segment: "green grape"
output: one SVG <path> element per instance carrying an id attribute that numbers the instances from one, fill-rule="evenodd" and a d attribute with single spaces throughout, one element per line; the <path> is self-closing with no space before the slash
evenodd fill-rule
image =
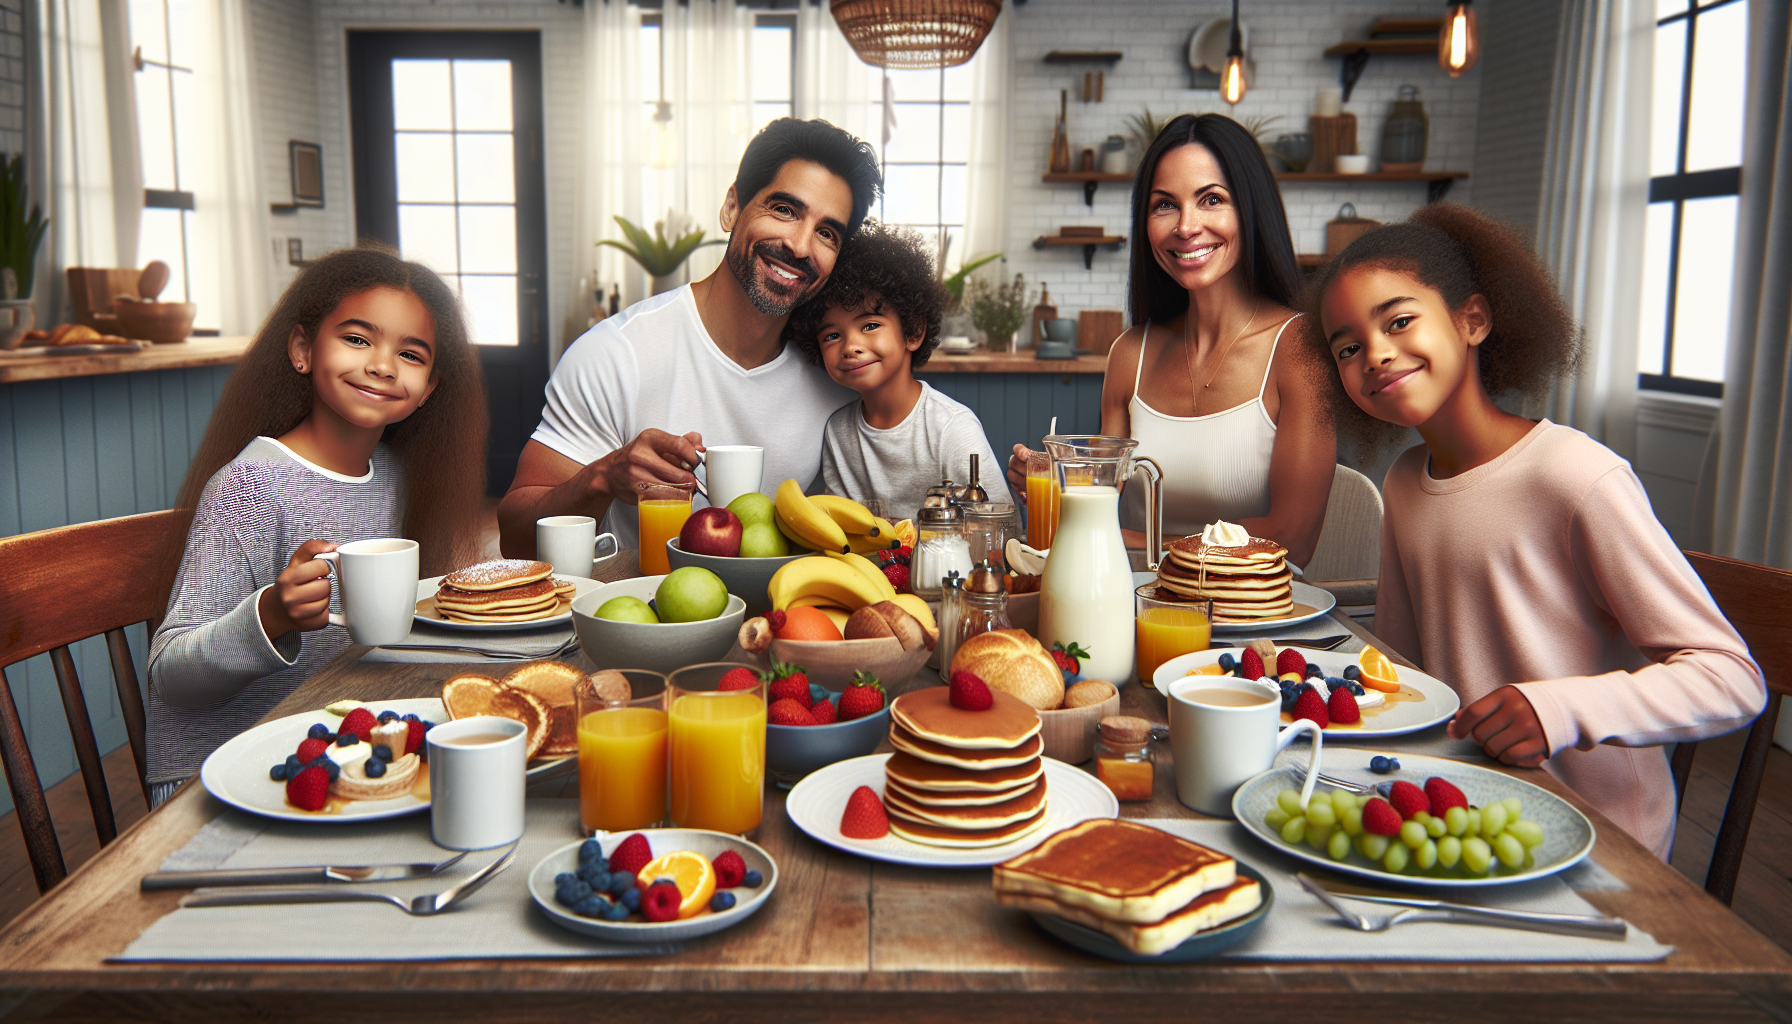
<path id="1" fill-rule="evenodd" d="M 1468 822 L 1465 829 L 1464 836 L 1474 836 L 1479 835 L 1482 819 L 1482 811 L 1478 808 L 1469 808 L 1466 812 L 1468 816 Z"/>
<path id="2" fill-rule="evenodd" d="M 1300 802 L 1300 796 L 1298 791 L 1293 789 L 1285 789 L 1277 794 L 1277 802 L 1280 807 L 1291 815 L 1297 815 L 1303 812 Z"/>
<path id="3" fill-rule="evenodd" d="M 1330 795 L 1331 800 L 1335 814 L 1341 818 L 1350 810 L 1359 806 L 1354 795 L 1344 790 L 1333 790 Z"/>
<path id="4" fill-rule="evenodd" d="M 1490 841 L 1498 837 L 1504 829 L 1507 822 L 1508 814 L 1506 807 L 1501 803 L 1494 803 L 1485 808 L 1483 812 L 1480 833 L 1481 837 Z"/>
<path id="5" fill-rule="evenodd" d="M 1326 827 L 1334 825 L 1337 820 L 1336 812 L 1331 802 L 1327 800 L 1315 799 L 1310 804 L 1305 813 L 1310 825 Z"/>
<path id="6" fill-rule="evenodd" d="M 1434 839 L 1443 837 L 1447 831 L 1447 822 L 1442 818 L 1428 816 L 1425 825 L 1428 835 Z"/>
<path id="7" fill-rule="evenodd" d="M 1536 866 L 1532 851 L 1528 849 L 1526 849 L 1522 866 L 1523 871 L 1532 869 Z"/>
<path id="8" fill-rule="evenodd" d="M 1332 833 L 1328 842 L 1327 853 L 1332 859 L 1341 861 L 1347 857 L 1351 849 L 1351 838 L 1347 833 L 1341 830 L 1337 830 Z"/>
<path id="9" fill-rule="evenodd" d="M 1468 830 L 1469 816 L 1467 809 L 1457 806 L 1449 809 L 1444 816 L 1447 833 L 1453 837 L 1461 837 Z"/>
<path id="10" fill-rule="evenodd" d="M 1401 842 L 1409 848 L 1416 849 L 1427 840 L 1428 834 L 1423 824 L 1415 820 L 1403 822 L 1399 835 Z"/>
<path id="11" fill-rule="evenodd" d="M 1437 863 L 1439 856 L 1439 851 L 1435 841 L 1428 838 L 1423 844 L 1415 850 L 1412 856 L 1414 864 L 1421 870 L 1427 870 Z"/>
<path id="12" fill-rule="evenodd" d="M 1340 826 L 1345 833 L 1354 838 L 1363 833 L 1362 818 L 1362 809 L 1354 805 L 1340 816 Z"/>
<path id="13" fill-rule="evenodd" d="M 1359 808 L 1366 806 L 1369 801 L 1378 795 L 1372 791 L 1356 795 L 1356 800 Z"/>
<path id="14" fill-rule="evenodd" d="M 1522 819 L 1522 801 L 1517 797 L 1508 797 L 1499 802 L 1505 806 L 1507 812 L 1508 822 L 1514 822 Z"/>
<path id="15" fill-rule="evenodd" d="M 1426 811 L 1421 810 L 1415 812 L 1410 820 L 1416 821 L 1428 827 L 1433 816 Z"/>
<path id="16" fill-rule="evenodd" d="M 1336 830 L 1334 825 L 1320 825 L 1313 822 L 1309 817 L 1305 838 L 1306 843 L 1315 850 L 1322 850 L 1326 848 L 1331 834 Z"/>
<path id="17" fill-rule="evenodd" d="M 1271 828 L 1279 831 L 1292 816 L 1278 805 L 1269 810 L 1265 816 L 1265 823 Z"/>
<path id="18" fill-rule="evenodd" d="M 1501 863 L 1510 868 L 1517 868 L 1524 862 L 1525 850 L 1521 842 L 1514 836 L 1508 833 L 1503 833 L 1493 840 L 1493 849 Z"/>
<path id="19" fill-rule="evenodd" d="M 1462 855 L 1462 841 L 1455 836 L 1445 836 L 1437 841 L 1437 861 L 1446 869 L 1455 867 Z"/>
<path id="20" fill-rule="evenodd" d="M 1407 867 L 1411 856 L 1408 847 L 1402 844 L 1395 843 L 1390 845 L 1382 860 L 1383 867 L 1388 871 L 1395 873 L 1401 873 Z"/>
<path id="21" fill-rule="evenodd" d="M 1358 850 L 1370 861 L 1380 861 L 1391 844 L 1391 837 L 1365 832 L 1357 837 Z"/>
<path id="22" fill-rule="evenodd" d="M 1462 841 L 1461 861 L 1465 868 L 1472 873 L 1478 875 L 1485 875 L 1490 868 L 1492 860 L 1492 849 L 1486 841 L 1478 837 L 1470 837 Z"/>
<path id="23" fill-rule="evenodd" d="M 1544 841 L 1544 833 L 1541 825 L 1534 821 L 1528 820 L 1520 820 L 1508 824 L 1505 832 L 1514 836 L 1528 849 L 1538 846 Z"/>
<path id="24" fill-rule="evenodd" d="M 1290 844 L 1299 844 L 1303 839 L 1306 833 L 1307 823 L 1305 816 L 1292 817 L 1282 826 L 1280 833 L 1283 839 Z"/>

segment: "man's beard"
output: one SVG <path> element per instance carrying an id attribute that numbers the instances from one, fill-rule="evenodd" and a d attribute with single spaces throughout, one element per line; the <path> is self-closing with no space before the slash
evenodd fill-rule
<path id="1" fill-rule="evenodd" d="M 798 305 L 815 293 L 821 283 L 812 259 L 795 256 L 783 243 L 768 239 L 758 243 L 750 249 L 730 244 L 727 251 L 727 264 L 755 309 L 764 315 L 774 317 L 786 316 Z M 795 291 L 787 292 L 768 283 L 768 273 L 760 273 L 757 256 L 780 262 L 803 275 L 803 279 L 788 283 Z M 778 284 L 783 284 L 782 279 L 776 279 Z"/>

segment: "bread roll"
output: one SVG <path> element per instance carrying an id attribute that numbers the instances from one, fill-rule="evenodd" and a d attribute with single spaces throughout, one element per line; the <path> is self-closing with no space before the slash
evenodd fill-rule
<path id="1" fill-rule="evenodd" d="M 951 671 L 968 671 L 978 676 L 991 688 L 1003 690 L 1038 710 L 1058 709 L 1064 698 L 1063 674 L 1049 655 L 1028 632 L 1018 629 L 992 631 L 972 637 L 955 651 L 950 667 Z"/>

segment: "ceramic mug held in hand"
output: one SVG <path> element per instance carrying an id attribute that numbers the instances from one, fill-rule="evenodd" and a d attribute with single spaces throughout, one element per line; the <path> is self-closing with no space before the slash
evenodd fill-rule
<path id="1" fill-rule="evenodd" d="M 1272 767 L 1276 754 L 1304 732 L 1312 734 L 1312 750 L 1301 793 L 1303 806 L 1312 792 L 1319 770 L 1324 733 L 1317 723 L 1304 719 L 1280 729 L 1280 690 L 1268 683 L 1223 676 L 1193 675 L 1173 682 L 1168 689 L 1171 743 L 1178 798 L 1184 804 L 1207 815 L 1231 818 L 1233 795 L 1242 783 Z"/>
<path id="2" fill-rule="evenodd" d="M 419 574 L 419 544 L 405 538 L 380 538 L 351 542 L 315 557 L 335 564 L 343 613 L 329 613 L 330 624 L 346 627 L 355 643 L 374 646 L 398 643 L 408 638 L 414 618 Z"/>

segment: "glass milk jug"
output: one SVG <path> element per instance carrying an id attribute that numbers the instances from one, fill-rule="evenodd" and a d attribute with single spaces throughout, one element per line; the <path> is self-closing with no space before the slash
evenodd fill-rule
<path id="1" fill-rule="evenodd" d="M 1148 569 L 1157 570 L 1161 549 L 1161 467 L 1151 458 L 1131 459 L 1138 442 L 1128 438 L 1087 435 L 1056 435 L 1045 440 L 1061 492 L 1058 527 L 1041 581 L 1038 639 L 1049 651 L 1055 643 L 1078 643 L 1090 653 L 1082 665 L 1083 677 L 1123 684 L 1132 674 L 1135 651 L 1133 580 L 1119 522 L 1120 483 L 1131 473 L 1135 461 L 1149 466 L 1146 508 L 1146 553 Z"/>

